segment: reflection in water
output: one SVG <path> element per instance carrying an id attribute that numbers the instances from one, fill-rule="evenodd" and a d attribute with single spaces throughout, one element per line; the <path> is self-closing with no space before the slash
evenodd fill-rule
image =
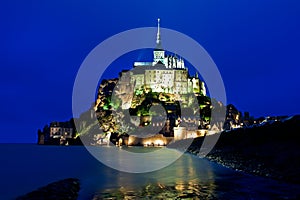
<path id="1" fill-rule="evenodd" d="M 120 172 L 109 168 L 99 164 L 95 169 L 91 169 L 91 176 L 87 178 L 82 178 L 82 190 L 79 199 L 92 199 L 96 200 L 101 199 L 231 199 L 300 199 L 300 186 L 282 183 L 269 179 L 247 175 L 231 170 L 210 162 L 204 159 L 200 159 L 194 156 L 185 154 L 171 165 L 160 170 L 154 172 L 137 174 Z M 147 162 L 143 165 L 150 165 Z M 145 152 L 145 149 L 140 150 Z"/>
<path id="2" fill-rule="evenodd" d="M 136 188 L 136 190 L 129 189 L 125 187 L 122 187 L 118 189 L 107 189 L 96 194 L 93 198 L 94 200 L 103 199 L 187 199 L 218 199 L 214 196 L 213 189 L 206 186 L 202 186 L 198 184 L 191 182 L 186 183 L 182 183 L 170 186 L 159 183 L 155 184 L 149 184 L 145 186 L 140 188 Z"/>
<path id="3" fill-rule="evenodd" d="M 107 188 L 101 189 L 94 195 L 93 199 L 145 199 L 169 199 L 184 198 L 201 199 L 205 198 L 214 199 L 214 193 L 216 186 L 214 182 L 215 178 L 210 164 L 205 162 L 194 162 L 196 158 L 189 155 L 184 155 L 171 165 L 161 170 L 154 172 L 142 174 L 133 174 L 117 172 L 115 179 L 117 187 Z"/>

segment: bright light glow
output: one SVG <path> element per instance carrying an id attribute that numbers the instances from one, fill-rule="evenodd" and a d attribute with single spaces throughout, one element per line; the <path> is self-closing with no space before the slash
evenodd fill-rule
<path id="1" fill-rule="evenodd" d="M 155 145 L 162 146 L 164 145 L 164 142 L 161 140 L 156 140 L 154 143 Z"/>
<path id="2" fill-rule="evenodd" d="M 132 140 L 129 136 L 128 140 L 128 144 L 129 146 L 132 145 Z"/>
<path id="3" fill-rule="evenodd" d="M 144 145 L 149 146 L 150 146 L 151 142 L 150 144 L 150 141 L 147 141 L 147 143 L 146 141 Z"/>

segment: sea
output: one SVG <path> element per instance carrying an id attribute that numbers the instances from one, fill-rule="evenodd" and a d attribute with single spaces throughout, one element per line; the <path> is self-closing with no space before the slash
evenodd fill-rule
<path id="1" fill-rule="evenodd" d="M 182 154 L 178 159 L 163 168 L 150 172 L 141 173 L 124 172 L 111 168 L 107 166 L 90 154 L 88 150 L 83 146 L 53 146 L 30 144 L 0 144 L 0 200 L 13 199 L 29 192 L 53 182 L 67 178 L 79 178 L 81 187 L 78 199 L 86 200 L 93 199 L 199 199 L 299 199 L 300 195 L 300 185 L 295 185 L 257 176 L 247 174 L 227 168 L 203 158 L 198 157 L 187 153 Z M 146 156 L 148 151 L 156 151 L 158 148 L 132 147 L 119 150 L 122 151 L 132 151 L 136 153 L 142 153 Z M 165 152 L 159 156 L 161 160 L 166 160 L 176 154 L 175 150 L 169 150 L 165 147 Z M 109 150 L 116 147 L 101 147 L 105 152 L 109 152 L 104 155 L 114 159 L 120 159 L 114 151 Z M 152 164 L 146 160 L 138 165 L 148 167 Z M 124 161 L 120 160 L 121 165 Z"/>

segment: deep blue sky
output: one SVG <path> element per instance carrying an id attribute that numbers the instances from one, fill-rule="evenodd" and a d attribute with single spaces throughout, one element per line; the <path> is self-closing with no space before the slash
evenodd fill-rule
<path id="1" fill-rule="evenodd" d="M 160 16 L 162 26 L 182 32 L 198 41 L 209 53 L 219 68 L 226 87 L 228 102 L 235 104 L 240 111 L 248 111 L 256 117 L 267 115 L 291 115 L 300 113 L 300 87 L 299 83 L 300 65 L 299 57 L 300 37 L 300 0 L 233 0 L 227 1 L 207 0 L 171 1 L 167 0 L 137 1 L 112 0 L 108 1 L 93 0 L 89 1 L 65 1 L 61 0 L 41 1 L 12 1 L 0 2 L 0 53 L 1 123 L 0 142 L 36 142 L 36 130 L 53 120 L 66 121 L 72 116 L 71 103 L 73 83 L 77 72 L 83 60 L 92 49 L 102 41 L 115 34 L 125 30 L 140 27 L 156 26 L 156 19 Z M 127 65 L 120 68 L 128 68 Z"/>

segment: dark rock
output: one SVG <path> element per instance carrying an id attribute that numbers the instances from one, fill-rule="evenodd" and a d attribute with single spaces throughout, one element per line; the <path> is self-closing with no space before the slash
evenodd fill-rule
<path id="1" fill-rule="evenodd" d="M 79 180 L 74 178 L 70 178 L 62 180 L 50 184 L 44 187 L 42 187 L 38 189 L 23 196 L 18 197 L 17 200 L 40 200 L 38 199 L 48 200 L 52 199 L 59 200 L 73 200 L 77 199 L 79 190 L 80 188 Z"/>

